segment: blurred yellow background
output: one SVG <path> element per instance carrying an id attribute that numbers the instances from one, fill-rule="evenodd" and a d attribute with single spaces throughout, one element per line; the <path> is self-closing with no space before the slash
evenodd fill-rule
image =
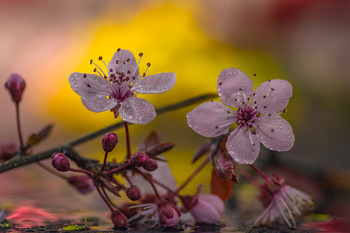
<path id="1" fill-rule="evenodd" d="M 92 73 L 94 67 L 89 64 L 90 59 L 96 60 L 101 55 L 107 64 L 118 48 L 128 49 L 136 55 L 143 51 L 140 70 L 144 70 L 148 61 L 152 64 L 147 74 L 163 72 L 176 72 L 178 82 L 171 91 L 158 95 L 144 95 L 152 104 L 159 107 L 209 92 L 216 93 L 216 79 L 221 70 L 231 67 L 239 68 L 252 77 L 256 74 L 255 87 L 268 79 L 286 79 L 293 84 L 294 94 L 288 107 L 288 112 L 283 115 L 293 126 L 296 136 L 295 147 L 290 151 L 279 155 L 310 163 L 328 170 L 345 169 L 349 167 L 349 99 L 350 51 L 349 4 L 345 1 L 288 0 L 284 1 L 231 0 L 195 0 L 191 1 L 141 0 L 121 1 L 95 0 L 17 0 L 8 1 L 0 0 L 0 83 L 4 83 L 10 74 L 14 72 L 22 75 L 27 84 L 21 108 L 21 118 L 25 137 L 52 122 L 55 126 L 52 136 L 35 151 L 64 143 L 90 132 L 112 124 L 117 121 L 110 112 L 94 113 L 87 110 L 82 104 L 80 98 L 69 86 L 68 77 L 71 72 Z M 151 129 L 162 132 L 164 141 L 174 141 L 178 146 L 165 155 L 179 183 L 195 168 L 190 163 L 193 153 L 206 140 L 187 127 L 185 115 L 196 106 L 192 106 L 185 109 L 159 116 L 151 124 L 131 126 L 132 145 L 134 150 Z M 14 108 L 5 89 L 0 91 L 1 118 L 0 143 L 17 142 Z M 102 151 L 99 139 L 79 147 L 79 152 L 88 157 L 102 159 Z M 209 165 L 186 191 L 191 193 L 196 185 L 204 183 L 204 191 L 208 193 L 208 183 L 211 169 Z M 120 143 L 110 156 L 121 160 L 125 153 L 124 131 L 119 130 Z"/>

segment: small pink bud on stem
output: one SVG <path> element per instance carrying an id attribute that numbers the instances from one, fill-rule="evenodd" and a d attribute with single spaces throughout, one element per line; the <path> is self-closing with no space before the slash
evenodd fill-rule
<path id="1" fill-rule="evenodd" d="M 145 165 L 148 159 L 148 156 L 143 152 L 137 152 L 133 154 L 130 159 L 129 162 L 132 166 L 137 167 L 141 167 Z"/>
<path id="2" fill-rule="evenodd" d="M 114 210 L 111 215 L 111 219 L 113 223 L 116 228 L 123 228 L 127 226 L 128 222 L 127 218 L 126 217 L 123 213 L 118 210 Z"/>
<path id="3" fill-rule="evenodd" d="M 149 158 L 146 162 L 144 166 L 142 167 L 146 170 L 149 171 L 153 171 L 157 169 L 158 168 L 158 164 L 156 160 Z"/>
<path id="4" fill-rule="evenodd" d="M 110 152 L 114 149 L 118 142 L 118 136 L 114 133 L 106 133 L 102 139 L 102 146 L 105 152 Z"/>
<path id="5" fill-rule="evenodd" d="M 26 85 L 24 80 L 19 74 L 15 74 L 15 73 L 10 75 L 6 83 L 5 84 L 5 88 L 9 91 L 13 101 L 17 103 L 17 104 L 21 101 L 22 95 Z"/>
<path id="6" fill-rule="evenodd" d="M 126 194 L 129 199 L 133 201 L 137 201 L 137 200 L 141 199 L 142 195 L 140 190 L 138 190 L 140 189 L 134 186 L 131 186 L 133 187 L 130 187 L 126 190 Z"/>
<path id="7" fill-rule="evenodd" d="M 68 182 L 78 190 L 79 192 L 84 193 L 88 193 L 94 190 L 95 188 L 94 183 L 93 185 L 93 180 L 89 177 L 85 175 L 81 175 L 83 176 L 74 176 L 68 177 Z"/>
<path id="8" fill-rule="evenodd" d="M 54 153 L 51 158 L 52 166 L 57 170 L 63 172 L 69 171 L 70 167 L 70 165 L 69 161 L 66 156 L 62 153 Z"/>

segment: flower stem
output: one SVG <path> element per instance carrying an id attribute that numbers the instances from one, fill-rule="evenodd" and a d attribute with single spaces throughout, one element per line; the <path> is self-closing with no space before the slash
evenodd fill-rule
<path id="1" fill-rule="evenodd" d="M 108 201 L 107 199 L 103 194 L 100 189 L 98 185 L 95 184 L 95 187 L 101 197 L 111 211 L 114 211 L 113 207 L 111 205 Z"/>
<path id="2" fill-rule="evenodd" d="M 249 166 L 262 177 L 266 180 L 269 180 L 268 176 L 263 173 L 260 169 L 255 166 L 255 165 L 252 164 L 250 165 Z"/>
<path id="3" fill-rule="evenodd" d="M 130 140 L 130 138 L 128 126 L 128 122 L 125 122 L 124 120 L 124 126 L 126 135 L 126 139 L 127 153 L 127 159 L 130 159 L 131 155 Z"/>
<path id="4" fill-rule="evenodd" d="M 53 174 L 54 175 L 55 175 L 63 179 L 68 180 L 66 179 L 68 178 L 63 175 L 62 174 L 50 169 L 45 165 L 39 162 L 36 163 L 36 164 L 45 170 Z"/>
<path id="5" fill-rule="evenodd" d="M 131 164 L 129 162 L 125 163 L 125 164 L 121 166 L 107 171 L 108 176 L 109 175 L 114 173 L 125 168 L 129 166 Z"/>
<path id="6" fill-rule="evenodd" d="M 160 196 L 156 188 L 152 179 L 147 175 L 140 170 L 136 168 L 134 169 L 140 174 L 149 182 L 152 187 L 154 191 L 156 196 L 157 196 L 158 199 L 160 199 Z"/>
<path id="7" fill-rule="evenodd" d="M 24 152 L 25 148 L 24 146 L 22 134 L 21 130 L 20 119 L 19 104 L 20 103 L 16 102 L 16 113 L 17 127 L 18 135 L 20 143 L 20 148 L 21 152 Z"/>
<path id="8" fill-rule="evenodd" d="M 114 131 L 123 127 L 123 122 L 120 122 L 104 128 L 88 134 L 78 138 L 72 141 L 67 143 L 33 155 L 19 158 L 14 158 L 0 164 L 0 173 L 22 166 L 37 162 L 51 157 L 52 153 L 65 149 L 71 150 L 72 148 L 76 146 L 94 139 L 103 135 L 109 132 Z M 205 101 L 205 100 L 217 98 L 217 94 L 208 93 L 208 94 L 201 95 L 173 104 L 167 106 L 156 110 L 157 115 L 177 110 L 195 104 Z M 79 160 L 78 166 L 82 166 L 86 164 L 86 160 L 89 159 L 79 158 L 82 156 L 76 156 L 76 153 L 71 156 L 72 160 L 76 161 L 75 157 Z"/>
<path id="9" fill-rule="evenodd" d="M 92 175 L 93 177 L 93 173 L 89 171 L 82 169 L 69 168 L 69 171 L 76 172 L 84 173 L 91 177 Z"/>
<path id="10" fill-rule="evenodd" d="M 249 181 L 255 186 L 258 188 L 262 187 L 261 186 L 246 170 L 238 166 L 236 166 L 236 170 Z"/>
<path id="11" fill-rule="evenodd" d="M 103 164 L 101 168 L 101 172 L 104 171 L 104 170 L 106 163 L 108 152 L 105 152 L 105 154 Z"/>
<path id="12" fill-rule="evenodd" d="M 185 188 L 192 179 L 205 167 L 208 162 L 209 164 L 209 157 L 204 161 L 203 160 L 202 164 L 200 164 L 198 168 L 194 170 L 190 176 L 182 183 L 176 191 L 176 193 L 178 193 Z"/>

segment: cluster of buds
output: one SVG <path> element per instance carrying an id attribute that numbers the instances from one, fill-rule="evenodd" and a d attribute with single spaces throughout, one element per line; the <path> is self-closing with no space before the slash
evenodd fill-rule
<path id="1" fill-rule="evenodd" d="M 129 162 L 132 166 L 137 167 L 142 167 L 147 171 L 153 171 L 157 169 L 158 168 L 158 164 L 155 159 L 149 158 L 146 153 L 142 152 L 137 152 L 133 154 L 129 160 Z"/>

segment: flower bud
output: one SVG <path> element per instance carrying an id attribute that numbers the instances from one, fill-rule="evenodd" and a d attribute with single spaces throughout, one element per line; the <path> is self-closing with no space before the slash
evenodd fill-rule
<path id="1" fill-rule="evenodd" d="M 25 88 L 25 82 L 23 78 L 18 74 L 14 74 L 16 73 L 10 75 L 6 83 L 5 84 L 5 88 L 9 91 L 12 98 L 14 102 L 19 103 L 21 100 L 23 92 Z"/>
<path id="2" fill-rule="evenodd" d="M 88 193 L 94 190 L 95 188 L 93 182 L 93 180 L 89 177 L 85 175 L 81 175 L 83 176 L 72 176 L 68 178 L 68 182 L 76 188 L 79 192 L 84 193 Z"/>
<path id="3" fill-rule="evenodd" d="M 134 186 L 131 186 L 133 187 L 130 187 L 126 190 L 126 194 L 129 199 L 133 201 L 137 201 L 137 200 L 141 199 L 142 195 L 140 190 L 138 190 L 140 189 Z"/>
<path id="4" fill-rule="evenodd" d="M 8 144 L 4 144 L 0 145 L 0 163 L 4 162 L 14 157 L 19 150 L 19 146 L 13 143 L 6 143 Z"/>
<path id="5" fill-rule="evenodd" d="M 162 225 L 168 227 L 174 226 L 178 224 L 180 220 L 181 213 L 177 207 L 176 206 L 164 201 L 164 202 L 159 203 L 158 208 L 159 220 Z"/>
<path id="6" fill-rule="evenodd" d="M 143 152 L 136 152 L 136 153 L 132 155 L 129 161 L 131 165 L 133 165 L 135 167 L 140 167 L 145 165 L 148 159 L 148 156 Z"/>
<path id="7" fill-rule="evenodd" d="M 110 152 L 114 149 L 118 142 L 118 136 L 114 133 L 106 133 L 102 139 L 102 146 L 105 152 Z"/>
<path id="8" fill-rule="evenodd" d="M 239 183 L 238 178 L 234 171 L 234 165 L 233 163 L 225 154 L 220 151 L 218 151 L 217 155 L 217 159 L 215 163 L 215 167 L 214 168 L 217 175 L 222 179 L 229 180 L 234 182 L 238 184 Z"/>
<path id="9" fill-rule="evenodd" d="M 123 228 L 127 226 L 128 222 L 127 218 L 126 217 L 123 213 L 118 210 L 114 210 L 111 215 L 111 219 L 113 223 L 116 228 Z"/>
<path id="10" fill-rule="evenodd" d="M 149 158 L 146 162 L 144 166 L 142 167 L 146 170 L 149 171 L 153 171 L 157 169 L 158 168 L 158 164 L 156 160 L 152 159 Z"/>
<path id="11" fill-rule="evenodd" d="M 51 158 L 52 160 L 52 166 L 59 171 L 64 172 L 68 171 L 70 169 L 70 165 L 69 161 L 66 156 L 62 153 L 54 153 Z"/>
<path id="12" fill-rule="evenodd" d="M 193 199 L 190 210 L 189 210 L 192 215 L 195 219 L 197 223 L 218 223 L 224 211 L 224 204 L 223 202 L 218 196 L 214 195 L 199 195 L 198 197 Z"/>

